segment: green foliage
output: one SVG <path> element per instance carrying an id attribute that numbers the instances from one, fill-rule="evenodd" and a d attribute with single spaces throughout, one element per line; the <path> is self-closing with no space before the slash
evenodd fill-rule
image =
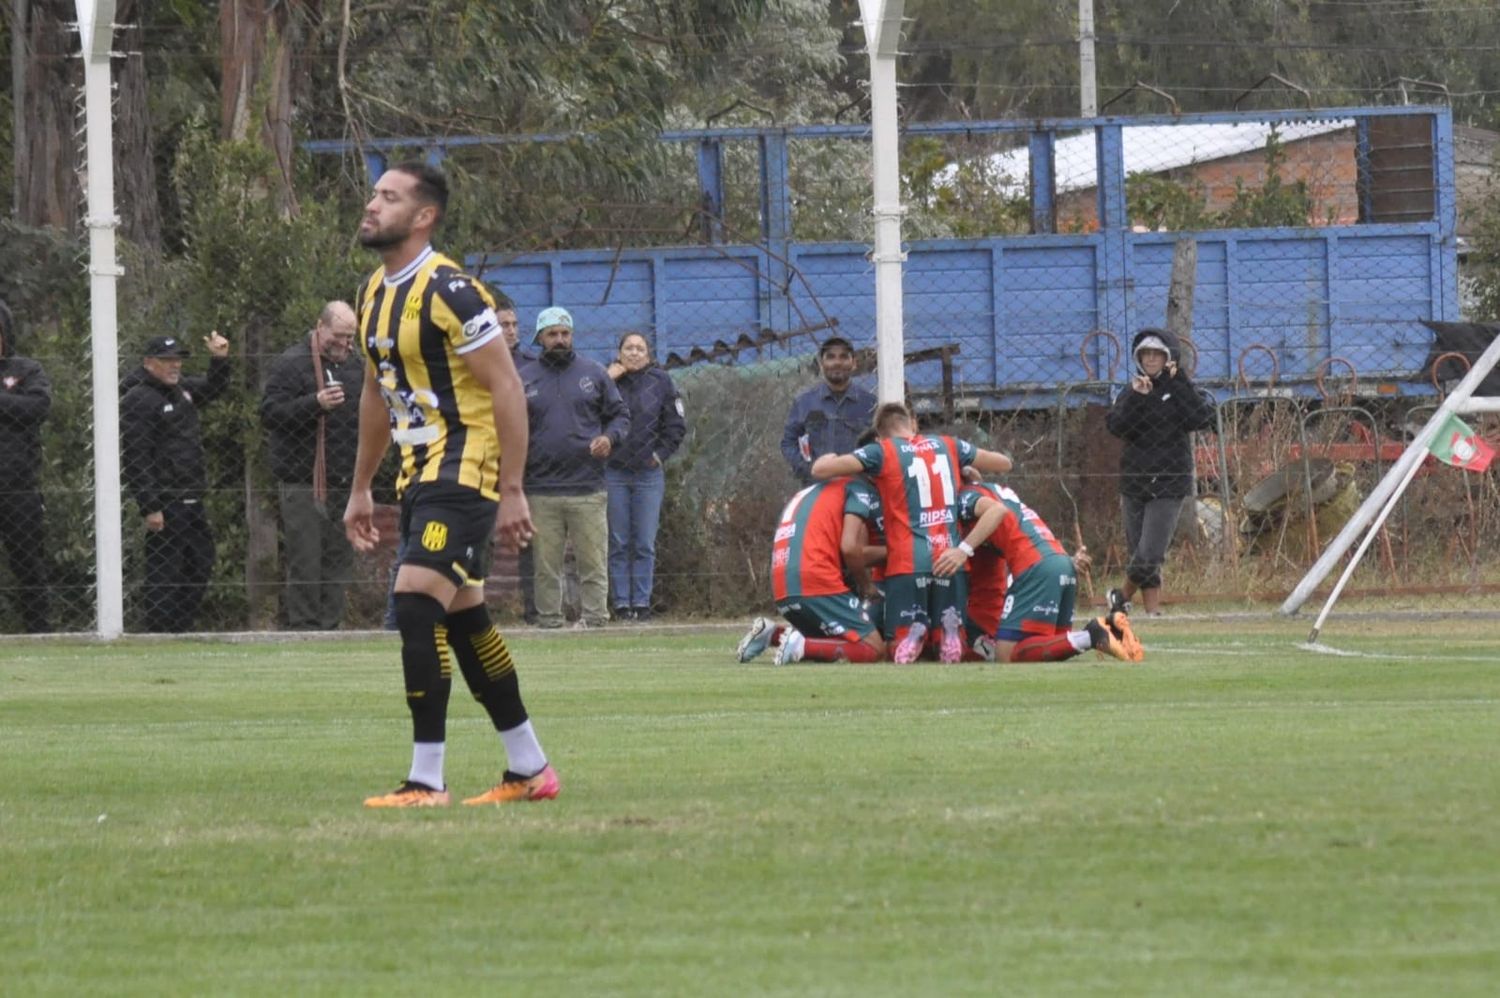
<path id="1" fill-rule="evenodd" d="M 1031 227 L 1031 200 L 1026 191 L 1027 178 L 1011 176 L 1001 171 L 987 152 L 953 158 L 949 146 L 935 138 L 917 138 L 903 143 L 903 197 L 911 212 L 902 233 L 906 238 L 973 238 L 996 235 L 1027 233 Z"/>
<path id="2" fill-rule="evenodd" d="M 1225 228 L 1304 226 L 1312 222 L 1314 207 L 1306 179 L 1299 179 L 1289 184 L 1282 178 L 1282 168 L 1287 154 L 1274 128 L 1267 137 L 1265 145 L 1266 177 L 1259 189 L 1249 189 L 1237 178 L 1234 200 L 1216 217 L 1215 226 Z"/>
<path id="3" fill-rule="evenodd" d="M 1306 226 L 1315 222 L 1315 205 L 1307 182 L 1303 178 L 1289 183 L 1281 176 L 1287 153 L 1274 128 L 1267 137 L 1264 149 L 1266 176 L 1259 187 L 1248 187 L 1236 177 L 1234 194 L 1229 204 L 1218 212 L 1210 211 L 1204 187 L 1185 170 L 1188 179 L 1180 180 L 1165 174 L 1132 173 L 1126 179 L 1127 214 L 1133 224 L 1160 231 L 1176 231 L 1217 228 L 1286 227 Z"/>
<path id="4" fill-rule="evenodd" d="M 1165 175 L 1137 172 L 1126 177 L 1126 192 L 1128 216 L 1132 223 L 1154 230 L 1175 231 L 1211 228 L 1211 213 L 1207 211 L 1206 193 L 1200 184 L 1190 178 L 1180 182 Z"/>
<path id="5" fill-rule="evenodd" d="M 1491 321 L 1500 316 L 1500 185 L 1491 184 L 1483 200 L 1475 211 L 1472 221 L 1470 239 L 1470 250 L 1466 262 L 1471 279 L 1472 306 L 1469 310 L 1471 318 L 1481 321 Z"/>

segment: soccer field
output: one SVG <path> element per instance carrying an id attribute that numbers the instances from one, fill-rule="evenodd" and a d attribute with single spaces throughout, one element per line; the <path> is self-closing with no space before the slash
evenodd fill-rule
<path id="1" fill-rule="evenodd" d="M 1299 650 L 1307 623 L 1144 623 L 1148 660 L 1137 666 L 1089 657 L 1058 665 L 913 667 L 734 664 L 734 632 L 695 636 L 656 631 L 512 638 L 529 708 L 564 784 L 558 801 L 501 808 L 367 812 L 360 798 L 392 788 L 406 775 L 410 739 L 394 638 L 312 643 L 13 643 L 0 647 L 0 913 L 5 994 L 405 993 L 606 994 L 1494 994 L 1500 968 L 1500 628 L 1495 622 L 1339 624 L 1324 635 L 1344 656 Z M 489 787 L 502 767 L 498 738 L 458 682 L 450 711 L 448 778 L 456 796 Z"/>

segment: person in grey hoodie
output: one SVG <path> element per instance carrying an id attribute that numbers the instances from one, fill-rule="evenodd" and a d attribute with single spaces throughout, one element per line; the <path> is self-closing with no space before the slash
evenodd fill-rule
<path id="1" fill-rule="evenodd" d="M 3 463 L 4 481 L 0 483 L 0 534 L 15 581 L 13 597 L 27 633 L 44 633 L 50 630 L 49 602 L 46 581 L 46 554 L 43 499 L 37 483 L 41 466 L 41 427 L 49 415 L 52 399 L 50 382 L 39 361 L 15 355 L 13 315 L 5 302 L 0 300 L 0 459 Z"/>
<path id="2" fill-rule="evenodd" d="M 541 628 L 557 628 L 563 626 L 564 554 L 571 540 L 578 565 L 583 626 L 603 626 L 608 622 L 607 587 L 608 543 L 605 462 L 630 433 L 630 414 L 614 381 L 599 362 L 577 356 L 573 349 L 573 318 L 565 308 L 551 307 L 537 315 L 535 342 L 544 352 L 519 371 L 525 388 L 530 432 L 525 482 L 534 528 L 535 599 Z"/>

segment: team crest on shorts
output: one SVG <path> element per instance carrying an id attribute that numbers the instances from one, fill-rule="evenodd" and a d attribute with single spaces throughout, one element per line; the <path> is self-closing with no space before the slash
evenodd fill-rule
<path id="1" fill-rule="evenodd" d="M 421 538 L 421 544 L 427 550 L 435 552 L 442 550 L 446 545 L 448 529 L 444 523 L 433 521 L 425 525 Z"/>

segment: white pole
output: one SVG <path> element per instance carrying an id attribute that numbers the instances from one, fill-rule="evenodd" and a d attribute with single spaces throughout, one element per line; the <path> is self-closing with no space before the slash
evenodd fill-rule
<path id="1" fill-rule="evenodd" d="M 115 0 L 76 0 L 85 73 L 87 204 L 93 369 L 95 513 L 97 588 L 97 632 L 101 638 L 114 639 L 123 634 L 123 594 L 118 394 L 118 361 L 116 280 L 123 272 L 116 262 L 112 121 L 112 91 L 110 59 Z"/>
<path id="2" fill-rule="evenodd" d="M 903 265 L 905 256 L 901 249 L 901 220 L 905 210 L 900 202 L 899 141 L 897 118 L 896 60 L 904 0 L 859 0 L 870 61 L 873 177 L 875 235 L 873 260 L 875 268 L 878 375 L 878 396 L 880 403 L 904 401 Z"/>
<path id="3" fill-rule="evenodd" d="M 1323 624 L 1332 608 L 1369 546 L 1400 499 L 1401 495 L 1423 465 L 1421 460 L 1412 463 L 1410 468 L 1402 479 L 1398 488 L 1393 491 L 1346 567 L 1324 605 L 1312 628 L 1308 640 L 1309 644 L 1316 642 Z"/>
<path id="4" fill-rule="evenodd" d="M 1079 52 L 1080 74 L 1080 113 L 1082 117 L 1093 117 L 1097 115 L 1097 95 L 1094 16 L 1093 0 L 1079 0 Z"/>
<path id="5" fill-rule="evenodd" d="M 1464 408 L 1476 387 L 1500 359 L 1500 337 L 1496 337 L 1473 365 L 1467 374 L 1434 413 L 1402 455 L 1377 485 L 1281 606 L 1279 611 L 1285 615 L 1294 615 L 1382 506 L 1394 495 L 1398 496 L 1409 477 L 1408 473 L 1425 458 L 1429 445 L 1450 414 Z"/>

